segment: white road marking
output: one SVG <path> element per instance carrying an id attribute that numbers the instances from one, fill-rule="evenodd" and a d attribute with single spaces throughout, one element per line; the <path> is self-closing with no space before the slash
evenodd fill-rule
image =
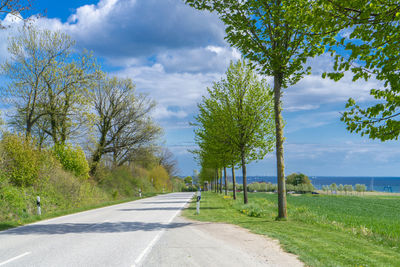
<path id="1" fill-rule="evenodd" d="M 18 256 L 12 258 L 6 261 L 0 263 L 0 266 L 2 266 L 11 262 L 18 259 L 30 254 L 32 253 L 30 252 L 26 252 Z"/>
<path id="2" fill-rule="evenodd" d="M 159 232 L 153 239 L 147 247 L 146 247 L 135 261 L 133 265 L 131 266 L 134 267 L 139 266 L 139 265 L 146 257 L 165 231 L 165 228 L 159 231 Z M 166 225 L 170 224 L 173 220 L 181 211 L 183 209 L 187 202 L 182 206 L 181 206 L 179 210 L 173 215 L 167 223 Z M 189 201 L 191 198 L 188 200 Z"/>

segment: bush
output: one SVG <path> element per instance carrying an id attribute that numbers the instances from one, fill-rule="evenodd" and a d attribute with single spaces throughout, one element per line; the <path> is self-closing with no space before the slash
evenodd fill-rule
<path id="1" fill-rule="evenodd" d="M 36 146 L 36 143 L 30 138 L 26 138 L 25 136 L 12 134 L 4 134 L 3 138 L 0 143 L 0 167 L 3 171 L 3 174 L 9 182 L 17 186 L 28 186 L 32 185 L 37 181 L 39 174 L 41 160 L 40 153 Z"/>
<path id="2" fill-rule="evenodd" d="M 172 188 L 174 192 L 180 192 L 185 190 L 186 186 L 184 180 L 178 177 L 174 177 L 170 180 L 172 180 Z"/>
<path id="3" fill-rule="evenodd" d="M 149 174 L 151 180 L 152 179 L 153 186 L 158 190 L 166 190 L 170 189 L 171 186 L 168 173 L 167 172 L 163 166 L 159 165 L 158 165 L 151 170 Z"/>
<path id="4" fill-rule="evenodd" d="M 82 149 L 78 146 L 74 148 L 70 143 L 66 145 L 55 145 L 54 150 L 56 157 L 60 162 L 65 170 L 72 172 L 75 176 L 87 179 L 89 176 L 89 171 L 90 169 L 84 153 Z"/>
<path id="5" fill-rule="evenodd" d="M 136 194 L 138 190 L 139 184 L 139 180 L 134 178 L 132 170 L 127 166 L 122 166 L 115 168 L 110 171 L 103 173 L 103 176 L 100 182 L 100 186 L 106 190 L 111 194 L 113 198 L 117 198 L 119 196 L 132 196 Z"/>

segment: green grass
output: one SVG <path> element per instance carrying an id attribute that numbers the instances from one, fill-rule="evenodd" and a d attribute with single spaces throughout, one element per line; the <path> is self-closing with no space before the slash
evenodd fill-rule
<path id="1" fill-rule="evenodd" d="M 367 196 L 363 197 L 347 196 L 309 195 L 294 196 L 288 195 L 288 209 L 289 221 L 276 221 L 277 211 L 277 198 L 276 194 L 257 193 L 249 195 L 249 204 L 244 206 L 241 198 L 235 201 L 231 199 L 225 199 L 220 195 L 206 192 L 202 194 L 201 211 L 200 215 L 195 215 L 195 202 L 184 212 L 184 216 L 195 220 L 232 223 L 248 229 L 257 234 L 263 234 L 279 240 L 286 251 L 299 255 L 300 260 L 311 266 L 400 266 L 400 197 L 376 196 Z"/>
<path id="2" fill-rule="evenodd" d="M 56 211 L 49 212 L 47 213 L 44 209 L 41 216 L 35 215 L 31 215 L 25 218 L 19 219 L 20 220 L 6 221 L 0 222 L 0 231 L 20 226 L 38 221 L 75 213 L 93 209 L 114 205 L 126 202 L 134 201 L 139 199 L 139 197 L 132 197 L 128 198 L 111 201 L 107 201 L 96 204 L 87 205 L 77 208 L 67 209 Z M 157 195 L 157 193 L 143 193 L 141 198 L 151 197 Z"/>

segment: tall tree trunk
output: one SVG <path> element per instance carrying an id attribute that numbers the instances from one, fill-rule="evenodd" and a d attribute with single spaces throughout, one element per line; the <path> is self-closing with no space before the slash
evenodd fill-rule
<path id="1" fill-rule="evenodd" d="M 218 170 L 219 175 L 220 179 L 220 189 L 219 193 L 222 194 L 222 170 Z"/>
<path id="2" fill-rule="evenodd" d="M 245 156 L 244 149 L 242 149 L 241 156 L 242 173 L 243 177 L 243 186 L 244 200 L 244 204 L 246 204 L 248 203 L 247 186 L 247 176 L 246 167 Z"/>
<path id="3" fill-rule="evenodd" d="M 26 138 L 27 140 L 30 136 L 31 137 L 32 126 L 30 122 L 27 121 L 26 124 Z"/>
<path id="4" fill-rule="evenodd" d="M 234 166 L 232 163 L 232 172 L 233 188 L 233 199 L 236 200 L 236 182 L 235 173 Z"/>
<path id="5" fill-rule="evenodd" d="M 90 174 L 93 175 L 96 173 L 97 166 L 101 159 L 104 151 L 104 148 L 106 144 L 106 135 L 104 131 L 103 131 L 98 145 L 97 146 L 95 153 L 93 154 L 90 169 Z"/>
<path id="6" fill-rule="evenodd" d="M 277 165 L 278 199 L 278 218 L 285 219 L 287 218 L 287 213 L 286 192 L 285 185 L 284 162 L 284 153 L 283 144 L 284 140 L 283 133 L 283 126 L 281 110 L 281 96 L 282 74 L 279 72 L 274 72 L 274 107 L 275 115 L 276 137 L 276 151 Z"/>
<path id="7" fill-rule="evenodd" d="M 228 185 L 227 176 L 226 167 L 224 167 L 224 178 L 225 182 L 224 180 L 225 184 L 225 195 L 229 194 L 228 193 Z"/>
<path id="8" fill-rule="evenodd" d="M 214 180 L 215 184 L 215 193 L 218 193 L 218 171 L 216 168 L 215 173 L 215 182 Z"/>
<path id="9" fill-rule="evenodd" d="M 52 114 L 50 116 L 51 132 L 52 138 L 55 145 L 59 145 L 59 143 L 57 133 L 57 125 L 56 121 L 55 116 L 56 115 Z"/>

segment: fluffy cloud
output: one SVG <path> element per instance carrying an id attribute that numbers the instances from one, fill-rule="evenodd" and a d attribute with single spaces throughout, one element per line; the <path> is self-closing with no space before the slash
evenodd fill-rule
<path id="1" fill-rule="evenodd" d="M 155 114 L 159 118 L 163 118 L 171 116 L 183 118 L 190 113 L 194 112 L 196 108 L 196 103 L 200 100 L 202 95 L 206 93 L 206 87 L 211 84 L 214 80 L 219 79 L 220 75 L 219 73 L 167 73 L 162 65 L 157 63 L 152 66 L 132 67 L 126 68 L 115 73 L 117 76 L 132 78 L 136 85 L 139 92 L 147 94 L 157 101 L 158 106 Z"/>
<path id="2" fill-rule="evenodd" d="M 63 28 L 77 40 L 80 46 L 93 50 L 100 55 L 112 59 L 115 64 L 118 59 L 135 58 L 143 58 L 152 57 L 167 50 L 186 49 L 204 47 L 211 45 L 224 45 L 224 26 L 215 15 L 204 12 L 198 11 L 186 5 L 180 0 L 127 0 L 123 1 L 111 0 L 102 0 L 96 5 L 86 5 L 77 9 L 76 13 L 71 16 Z"/>

